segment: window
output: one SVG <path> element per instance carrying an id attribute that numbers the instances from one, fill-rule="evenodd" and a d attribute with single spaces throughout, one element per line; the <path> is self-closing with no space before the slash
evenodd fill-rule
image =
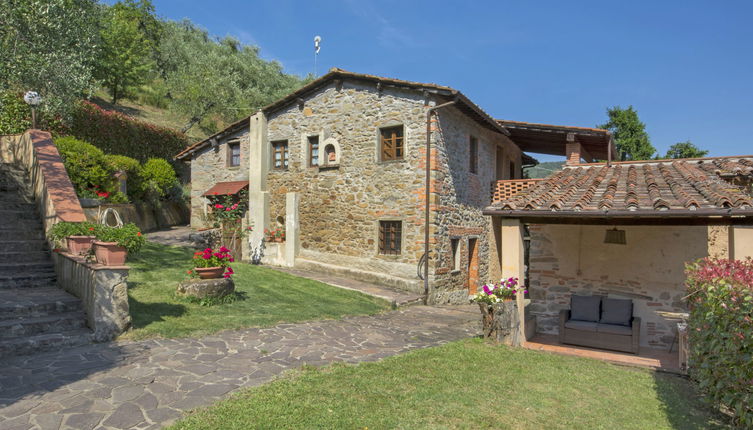
<path id="1" fill-rule="evenodd" d="M 460 255 L 459 250 L 460 238 L 451 238 L 451 270 L 460 270 Z"/>
<path id="2" fill-rule="evenodd" d="M 276 169 L 283 170 L 288 168 L 288 143 L 285 139 L 285 141 L 278 141 L 272 142 L 273 150 L 273 168 Z"/>
<path id="3" fill-rule="evenodd" d="M 478 141 L 476 137 L 472 136 L 471 135 L 469 144 L 470 148 L 469 153 L 470 153 L 469 162 L 469 171 L 474 174 L 478 173 Z"/>
<path id="4" fill-rule="evenodd" d="M 404 142 L 403 125 L 385 128 L 380 129 L 380 145 L 381 161 L 400 160 L 404 158 Z"/>
<path id="5" fill-rule="evenodd" d="M 509 165 L 509 171 L 510 179 L 516 179 L 516 171 L 515 164 L 514 162 L 510 162 Z"/>
<path id="6" fill-rule="evenodd" d="M 228 153 L 227 166 L 230 167 L 240 166 L 240 161 L 241 151 L 240 142 L 228 142 Z"/>
<path id="7" fill-rule="evenodd" d="M 319 136 L 308 136 L 309 156 L 309 167 L 315 167 L 319 165 Z"/>
<path id="8" fill-rule="evenodd" d="M 401 254 L 401 239 L 402 221 L 379 221 L 379 254 L 388 255 L 397 255 Z"/>

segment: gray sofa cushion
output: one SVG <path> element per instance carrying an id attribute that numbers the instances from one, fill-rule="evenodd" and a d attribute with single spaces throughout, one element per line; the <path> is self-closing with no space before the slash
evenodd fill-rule
<path id="1" fill-rule="evenodd" d="M 599 322 L 601 298 L 600 296 L 587 296 L 571 295 L 571 312 L 570 319 L 572 320 L 596 322 Z"/>
<path id="2" fill-rule="evenodd" d="M 624 326 L 631 326 L 632 310 L 633 305 L 631 300 L 625 299 L 604 298 L 602 301 L 602 308 L 601 319 L 598 321 L 603 324 L 612 324 Z"/>
<path id="3" fill-rule="evenodd" d="M 598 324 L 594 322 L 570 320 L 565 323 L 565 328 L 583 331 L 587 331 L 596 332 Z"/>
<path id="4" fill-rule="evenodd" d="M 596 324 L 596 331 L 601 333 L 621 335 L 628 336 L 632 335 L 632 328 L 627 326 L 619 325 L 608 324 L 604 324 L 598 323 L 600 324 Z"/>

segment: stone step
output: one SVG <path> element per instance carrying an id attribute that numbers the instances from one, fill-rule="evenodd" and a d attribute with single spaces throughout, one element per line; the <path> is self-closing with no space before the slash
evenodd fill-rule
<path id="1" fill-rule="evenodd" d="M 295 268 L 339 276 L 376 284 L 418 294 L 423 294 L 423 285 L 421 279 L 408 279 L 396 276 L 386 273 L 380 273 L 363 270 L 350 267 L 336 265 L 302 258 L 299 257 L 295 259 Z"/>
<path id="2" fill-rule="evenodd" d="M 48 333 L 12 339 L 0 339 L 0 358 L 5 358 L 13 356 L 25 355 L 42 352 L 54 351 L 88 344 L 92 342 L 92 332 L 88 329 L 78 329 L 52 333 Z"/>
<path id="3" fill-rule="evenodd" d="M 13 277 L 18 276 L 24 276 L 33 273 L 46 273 L 50 272 L 54 273 L 54 264 L 51 259 L 46 259 L 46 260 L 26 262 L 0 263 L 0 276 L 9 276 Z M 3 261 L 7 261 L 4 258 Z"/>
<path id="4" fill-rule="evenodd" d="M 14 275 L 8 275 L 6 274 L 0 275 L 0 289 L 33 288 L 54 286 L 56 281 L 56 276 L 54 270 L 47 270 L 33 273 L 21 273 Z"/>
<path id="5" fill-rule="evenodd" d="M 35 317 L 7 319 L 0 321 L 0 339 L 7 339 L 30 336 L 48 333 L 54 333 L 80 329 L 86 327 L 86 314 L 82 311 L 74 311 L 72 312 L 61 312 L 50 315 Z"/>
<path id="6" fill-rule="evenodd" d="M 0 254 L 4 254 L 10 252 L 29 252 L 44 251 L 48 249 L 47 241 L 39 239 L 37 240 L 28 240 L 8 241 L 4 241 L 0 242 Z"/>
<path id="7" fill-rule="evenodd" d="M 34 203 L 33 198 L 24 191 L 18 188 L 14 188 L 13 186 L 6 186 L 0 185 L 0 202 L 4 203 L 8 202 L 19 203 L 28 203 L 26 204 Z"/>
<path id="8" fill-rule="evenodd" d="M 43 226 L 41 221 L 37 218 L 31 217 L 32 218 L 27 217 L 25 218 L 18 218 L 13 220 L 9 220 L 4 222 L 0 222 L 0 231 L 5 230 L 18 230 L 39 231 L 39 232 L 43 231 Z M 0 207 L 2 204 L 0 202 Z"/>
<path id="9" fill-rule="evenodd" d="M 48 251 L 37 251 L 17 252 L 13 252 L 4 252 L 0 253 L 4 261 L 11 261 L 21 263 L 48 262 L 52 260 Z"/>
<path id="10" fill-rule="evenodd" d="M 39 317 L 52 315 L 60 313 L 75 312 L 82 310 L 82 305 L 80 300 L 74 296 L 56 287 L 42 287 L 38 288 L 14 289 L 0 289 L 0 321 L 14 319 Z"/>
<path id="11" fill-rule="evenodd" d="M 5 241 L 33 240 L 45 239 L 44 233 L 41 228 L 37 229 L 33 229 L 29 230 L 24 229 L 0 230 L 0 242 Z"/>
<path id="12" fill-rule="evenodd" d="M 26 203 L 10 202 L 0 204 L 0 223 L 7 223 L 22 219 L 35 220 L 41 224 L 41 218 L 40 218 L 35 205 L 31 203 Z"/>

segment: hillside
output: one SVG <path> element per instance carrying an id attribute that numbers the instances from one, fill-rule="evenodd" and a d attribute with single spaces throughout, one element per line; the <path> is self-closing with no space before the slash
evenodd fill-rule
<path id="1" fill-rule="evenodd" d="M 544 178 L 549 176 L 555 172 L 561 169 L 564 164 L 564 161 L 559 162 L 543 162 L 533 167 L 525 169 L 525 173 L 527 177 L 532 179 L 539 178 Z"/>

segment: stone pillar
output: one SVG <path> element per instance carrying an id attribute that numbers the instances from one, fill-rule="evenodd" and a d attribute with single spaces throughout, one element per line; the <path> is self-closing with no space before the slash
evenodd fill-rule
<path id="1" fill-rule="evenodd" d="M 299 236 L 299 216 L 298 212 L 299 202 L 299 193 L 295 192 L 288 192 L 286 195 L 286 203 L 285 232 L 286 239 L 285 256 L 285 265 L 292 268 L 295 264 L 295 259 L 299 252 L 300 243 Z"/>
<path id="2" fill-rule="evenodd" d="M 501 270 L 503 279 L 513 277 L 519 279 L 519 288 L 525 289 L 524 283 L 524 241 L 523 243 L 524 231 L 521 222 L 517 219 L 503 218 L 501 221 Z M 516 299 L 518 311 L 518 332 L 517 337 L 520 341 L 520 345 L 525 345 L 526 340 L 525 335 L 525 303 L 524 294 L 517 294 Z"/>
<path id="3" fill-rule="evenodd" d="M 266 181 L 270 163 L 267 130 L 267 119 L 263 112 L 260 111 L 250 117 L 249 143 L 249 224 L 253 228 L 247 239 L 250 258 L 262 244 L 264 237 L 264 230 L 269 224 L 269 198 Z"/>
<path id="4" fill-rule="evenodd" d="M 574 133 L 568 133 L 566 136 L 566 158 L 567 156 L 566 165 L 576 165 L 581 163 L 581 158 L 587 162 L 593 162 L 593 159 L 589 153 L 584 149 L 582 145 L 577 139 Z"/>
<path id="5" fill-rule="evenodd" d="M 733 257 L 730 248 L 730 240 L 732 229 L 730 226 L 722 225 L 709 225 L 707 228 L 707 242 L 708 256 L 713 258 L 726 259 Z"/>

